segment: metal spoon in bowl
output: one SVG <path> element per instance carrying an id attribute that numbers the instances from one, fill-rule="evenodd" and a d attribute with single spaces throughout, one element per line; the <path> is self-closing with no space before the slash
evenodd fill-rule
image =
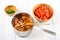
<path id="1" fill-rule="evenodd" d="M 56 33 L 47 29 L 41 29 L 44 31 L 55 36 L 56 34 Z M 36 25 L 40 23 L 34 23 L 36 24 L 30 23 L 25 24 L 28 25 Z M 50 25 L 48 24 L 41 24 L 44 25 Z"/>

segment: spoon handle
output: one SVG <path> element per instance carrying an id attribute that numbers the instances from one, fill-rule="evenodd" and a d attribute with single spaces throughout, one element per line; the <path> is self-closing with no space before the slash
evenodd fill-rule
<path id="1" fill-rule="evenodd" d="M 55 36 L 56 34 L 56 33 L 47 29 L 41 29 L 44 31 Z"/>

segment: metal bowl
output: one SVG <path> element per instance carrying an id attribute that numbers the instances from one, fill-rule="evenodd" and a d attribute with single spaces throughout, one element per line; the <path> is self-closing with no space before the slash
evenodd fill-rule
<path id="1" fill-rule="evenodd" d="M 13 24 L 12 27 L 13 25 L 13 29 L 18 36 L 22 37 L 26 37 L 27 36 L 32 32 L 33 26 L 28 30 L 26 31 L 20 31 L 14 28 Z M 12 23 L 15 17 L 18 16 L 25 15 L 29 17 L 33 20 L 33 24 L 34 22 L 34 21 L 32 17 L 27 13 L 21 12 L 23 13 L 19 13 L 14 16 L 11 22 Z"/>

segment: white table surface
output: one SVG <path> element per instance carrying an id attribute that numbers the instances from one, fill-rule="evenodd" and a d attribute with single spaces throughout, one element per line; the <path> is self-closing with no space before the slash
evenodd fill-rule
<path id="1" fill-rule="evenodd" d="M 58 0 L 0 0 L 0 40 L 54 40 L 52 39 L 56 40 L 60 40 L 60 1 Z M 38 3 L 45 3 L 51 5 L 54 10 L 54 18 L 53 16 L 54 25 L 53 26 L 49 25 L 50 26 L 44 27 L 47 25 L 41 26 L 43 28 L 47 28 L 48 29 L 56 32 L 56 36 L 53 36 L 49 34 L 44 32 L 41 30 L 40 31 L 41 27 L 40 29 L 40 26 L 36 28 L 33 28 L 33 30 L 31 34 L 27 37 L 26 38 L 22 38 L 16 35 L 13 30 L 12 28 L 11 21 L 13 17 L 14 16 L 10 17 L 7 15 L 6 14 L 4 11 L 4 9 L 7 5 L 11 4 L 16 6 L 17 8 L 17 13 L 21 12 L 25 12 L 29 13 L 34 19 L 33 15 L 33 11 L 32 13 L 33 8 L 36 4 L 40 4 Z M 52 23 L 52 20 L 51 21 Z M 54 39 L 55 38 L 57 39 Z"/>

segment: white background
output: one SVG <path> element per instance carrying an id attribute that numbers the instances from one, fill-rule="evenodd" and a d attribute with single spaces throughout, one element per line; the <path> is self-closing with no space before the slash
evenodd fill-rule
<path id="1" fill-rule="evenodd" d="M 0 0 L 0 40 L 54 40 L 52 39 L 56 40 L 60 40 L 60 1 L 58 0 Z M 45 3 L 50 5 L 54 10 L 54 18 L 53 16 L 54 20 L 53 19 L 54 23 L 54 27 L 52 26 L 50 26 L 54 28 L 52 28 L 48 27 L 49 30 L 54 30 L 56 32 L 56 36 L 53 36 L 40 30 L 40 27 L 32 30 L 34 31 L 30 34 L 31 35 L 25 38 L 18 37 L 14 32 L 12 28 L 11 21 L 13 16 L 11 17 L 10 17 L 7 15 L 6 14 L 4 11 L 4 9 L 6 6 L 11 4 L 16 6 L 17 10 L 17 13 L 21 12 L 25 12 L 29 13 L 34 19 L 33 15 L 33 11 L 32 13 L 33 8 L 36 4 L 40 4 L 38 3 Z M 57 37 L 56 38 L 56 39 L 53 38 Z M 45 27 L 45 26 L 44 25 L 44 27 Z"/>

